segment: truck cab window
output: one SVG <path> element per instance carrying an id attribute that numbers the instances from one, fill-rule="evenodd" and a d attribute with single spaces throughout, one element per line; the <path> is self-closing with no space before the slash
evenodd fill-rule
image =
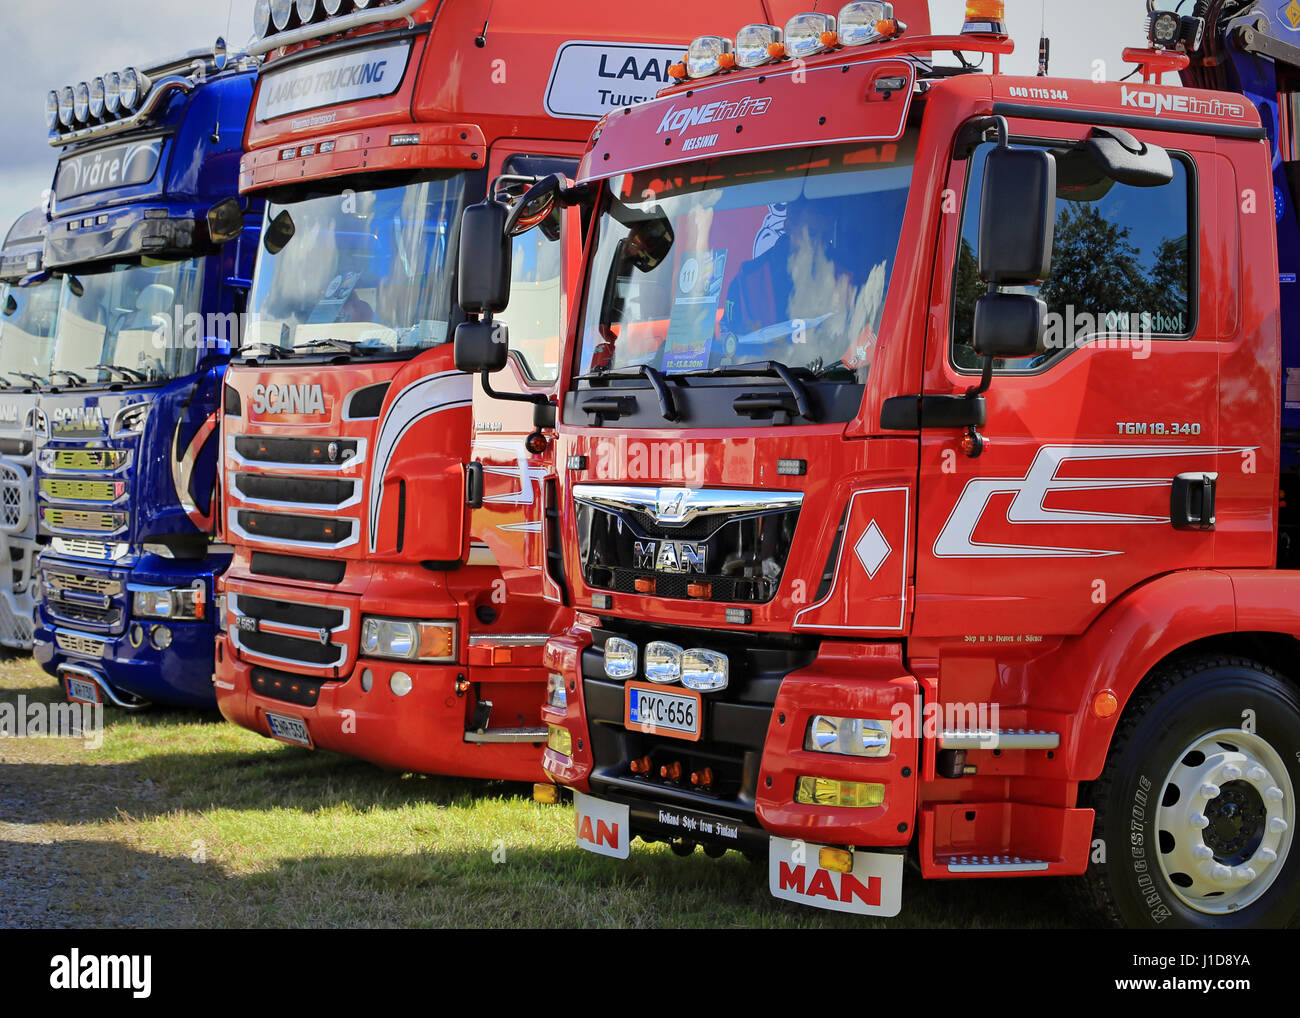
<path id="1" fill-rule="evenodd" d="M 1036 372 L 1083 345 L 1107 345 L 1142 351 L 1152 338 L 1187 338 L 1194 331 L 1196 310 L 1192 300 L 1191 188 L 1186 157 L 1173 157 L 1173 181 L 1159 187 L 1136 187 L 1117 182 L 1103 174 L 1081 149 L 1064 146 L 1051 149 L 1057 161 L 1057 205 L 1050 277 L 1038 286 L 1006 288 L 1039 295 L 1048 305 L 1047 327 L 1040 351 L 1029 357 L 997 361 L 996 369 L 1005 372 Z M 977 274 L 979 210 L 985 160 L 993 144 L 983 144 L 972 153 L 964 203 L 952 304 L 951 361 L 961 371 L 979 371 L 981 361 L 971 345 L 975 302 L 987 289 Z"/>

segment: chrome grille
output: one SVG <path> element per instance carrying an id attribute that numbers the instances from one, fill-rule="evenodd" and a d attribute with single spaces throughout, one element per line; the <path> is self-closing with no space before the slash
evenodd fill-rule
<path id="1" fill-rule="evenodd" d="M 106 642 L 89 636 L 61 631 L 55 631 L 56 646 L 70 654 L 98 658 L 103 657 L 107 646 Z"/>
<path id="2" fill-rule="evenodd" d="M 45 585 L 52 591 L 58 592 L 69 591 L 109 596 L 120 594 L 123 588 L 120 580 L 105 577 L 44 570 L 43 575 Z"/>

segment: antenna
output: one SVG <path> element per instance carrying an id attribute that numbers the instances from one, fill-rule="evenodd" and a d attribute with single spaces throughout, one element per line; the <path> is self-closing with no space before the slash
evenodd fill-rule
<path id="1" fill-rule="evenodd" d="M 1039 47 L 1038 52 L 1038 69 L 1037 76 L 1043 77 L 1047 76 L 1050 57 L 1050 41 L 1046 34 L 1045 21 L 1046 0 L 1042 0 Z"/>

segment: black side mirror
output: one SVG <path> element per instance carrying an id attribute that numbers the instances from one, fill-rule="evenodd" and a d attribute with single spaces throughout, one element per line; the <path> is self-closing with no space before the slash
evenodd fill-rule
<path id="1" fill-rule="evenodd" d="M 1038 352 L 1043 334 L 1047 310 L 1045 301 L 1033 295 L 1013 293 L 990 292 L 980 297 L 975 304 L 973 344 L 976 353 L 987 358 L 1022 358 Z"/>
<path id="2" fill-rule="evenodd" d="M 18 309 L 18 303 L 12 294 L 7 294 L 3 307 L 3 314 L 7 317 L 12 316 Z"/>
<path id="3" fill-rule="evenodd" d="M 529 187 L 510 212 L 504 227 L 504 234 L 513 237 L 524 233 L 540 225 L 549 240 L 558 240 L 560 232 L 559 213 L 561 205 L 561 194 L 569 183 L 562 174 L 554 173 L 542 178 Z"/>
<path id="4" fill-rule="evenodd" d="M 1034 149 L 1014 149 L 1001 146 L 989 152 L 985 165 L 981 200 L 978 249 L 978 271 L 981 279 L 993 285 L 1029 285 L 1046 278 L 1050 270 L 1056 211 L 1056 164 L 1049 151 Z"/>
<path id="5" fill-rule="evenodd" d="M 489 319 L 469 321 L 459 324 L 454 332 L 454 361 L 457 369 L 466 373 L 498 372 L 506 366 L 509 350 L 507 326 L 503 323 Z"/>
<path id="6" fill-rule="evenodd" d="M 296 226 L 288 210 L 283 210 L 268 224 L 263 237 L 263 245 L 268 254 L 277 255 L 284 249 L 296 233 Z"/>
<path id="7" fill-rule="evenodd" d="M 67 278 L 69 290 L 74 297 L 78 299 L 84 297 L 85 293 L 84 285 L 77 276 L 69 275 Z"/>
<path id="8" fill-rule="evenodd" d="M 511 275 L 511 247 L 507 231 L 509 211 L 503 203 L 490 199 L 466 208 L 462 217 L 458 266 L 459 304 L 469 314 L 493 314 L 504 310 L 509 302 Z"/>
<path id="9" fill-rule="evenodd" d="M 1138 187 L 1154 187 L 1170 183 L 1174 178 L 1171 158 L 1166 150 L 1160 146 L 1139 141 L 1129 132 L 1114 127 L 1094 127 L 1084 145 L 1084 151 L 1107 176 L 1120 183 Z"/>
<path id="10" fill-rule="evenodd" d="M 210 208 L 206 217 L 211 241 L 215 244 L 221 245 L 237 239 L 242 233 L 244 226 L 244 214 L 239 199 L 230 196 Z"/>

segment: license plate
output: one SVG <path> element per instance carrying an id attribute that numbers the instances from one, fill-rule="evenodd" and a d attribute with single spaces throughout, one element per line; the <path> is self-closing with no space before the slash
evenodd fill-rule
<path id="1" fill-rule="evenodd" d="M 237 627 L 240 631 L 249 632 L 257 632 L 259 628 L 259 622 L 257 618 L 248 616 L 237 616 Z"/>
<path id="2" fill-rule="evenodd" d="M 575 831 L 579 846 L 591 852 L 621 859 L 627 859 L 630 853 L 630 843 L 631 839 L 629 809 L 626 805 L 609 802 L 575 791 L 574 795 L 575 817 Z"/>
<path id="3" fill-rule="evenodd" d="M 625 725 L 628 729 L 693 741 L 700 741 L 702 726 L 702 698 L 698 692 L 683 690 L 668 690 L 661 686 L 627 683 L 625 690 Z"/>
<path id="4" fill-rule="evenodd" d="M 65 678 L 67 695 L 70 700 L 92 704 L 97 704 L 101 702 L 98 688 L 94 682 L 68 676 Z"/>
<path id="5" fill-rule="evenodd" d="M 855 850 L 852 870 L 846 874 L 822 868 L 819 863 L 820 844 L 771 837 L 769 850 L 769 889 L 773 896 L 808 906 L 857 914 L 890 917 L 898 915 L 901 910 L 901 895 L 903 875 L 903 854 Z"/>
<path id="6" fill-rule="evenodd" d="M 267 712 L 266 717 L 271 735 L 280 740 L 312 748 L 313 744 L 304 721 L 298 718 L 274 714 Z"/>

